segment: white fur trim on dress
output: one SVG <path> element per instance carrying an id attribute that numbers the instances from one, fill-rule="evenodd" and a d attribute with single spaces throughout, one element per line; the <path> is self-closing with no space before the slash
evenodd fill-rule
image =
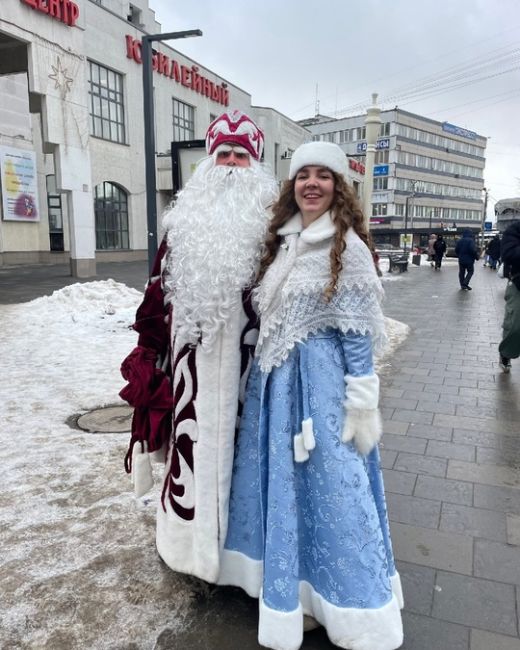
<path id="1" fill-rule="evenodd" d="M 258 638 L 260 644 L 274 650 L 298 650 L 302 644 L 304 614 L 311 616 L 324 626 L 330 640 L 338 647 L 353 650 L 395 650 L 403 644 L 402 622 L 398 595 L 394 593 L 388 603 L 379 608 L 371 609 L 347 608 L 332 605 L 316 592 L 308 582 L 300 582 L 300 603 L 296 609 L 290 612 L 282 612 L 268 607 L 261 596 L 259 608 L 260 612 Z M 399 577 L 396 573 L 391 584 L 400 583 Z"/>
<path id="2" fill-rule="evenodd" d="M 380 440 L 382 435 L 382 423 L 380 413 L 378 409 L 379 395 L 379 377 L 374 373 L 370 375 L 358 377 L 350 375 L 345 376 L 346 389 L 345 412 L 345 420 L 342 433 L 342 442 L 354 442 L 359 452 L 363 455 L 368 454 Z"/>
<path id="3" fill-rule="evenodd" d="M 312 418 L 306 418 L 302 423 L 302 431 L 294 436 L 293 442 L 294 448 L 294 458 L 295 462 L 306 462 L 309 458 L 309 452 L 315 448 L 316 444 L 314 435 Z"/>
<path id="4" fill-rule="evenodd" d="M 330 603 L 317 593 L 307 581 L 300 581 L 300 603 L 297 609 L 290 612 L 282 612 L 268 607 L 262 599 L 263 564 L 261 560 L 254 560 L 239 552 L 225 549 L 221 554 L 221 571 L 218 583 L 222 585 L 230 585 L 242 588 L 251 597 L 260 598 L 259 643 L 274 650 L 297 650 L 302 643 L 303 615 L 311 616 L 324 626 L 331 641 L 340 647 L 352 650 L 395 650 L 400 647 L 403 641 L 403 635 L 400 611 L 404 605 L 400 577 L 397 572 L 389 578 L 393 596 L 388 603 L 379 608 L 367 609 L 338 607 Z"/>
<path id="5" fill-rule="evenodd" d="M 237 586 L 243 589 L 251 598 L 258 598 L 262 588 L 263 570 L 263 562 L 260 560 L 255 560 L 250 558 L 244 554 L 233 550 L 225 549 L 221 551 L 220 562 L 220 571 L 217 584 L 224 586 Z"/>

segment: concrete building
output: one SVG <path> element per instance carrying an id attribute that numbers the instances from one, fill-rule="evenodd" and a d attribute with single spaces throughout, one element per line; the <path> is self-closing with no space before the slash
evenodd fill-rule
<path id="1" fill-rule="evenodd" d="M 147 253 L 141 40 L 143 33 L 158 34 L 162 30 L 146 0 L 33 0 L 2 0 L 0 8 L 0 183 L 2 193 L 0 231 L 0 264 L 48 263 L 70 260 L 74 276 L 94 275 L 96 261 L 146 259 Z M 173 195 L 170 151 L 172 142 L 203 139 L 209 122 L 229 107 L 246 111 L 263 129 L 265 133 L 265 160 L 281 180 L 284 176 L 284 161 L 299 144 L 311 138 L 307 130 L 271 108 L 251 106 L 251 94 L 161 42 L 154 53 L 154 95 L 157 162 L 158 217 Z"/>
<path id="2" fill-rule="evenodd" d="M 370 223 L 375 242 L 399 245 L 405 233 L 413 236 L 413 246 L 424 243 L 429 232 L 443 232 L 448 242 L 460 231 L 467 228 L 477 232 L 482 228 L 484 204 L 483 197 L 486 138 L 475 133 L 447 122 L 439 122 L 396 108 L 381 112 L 381 130 L 377 141 Z M 363 162 L 366 148 L 365 129 L 365 114 L 335 120 L 322 115 L 298 122 L 311 131 L 315 140 L 331 141 L 340 145 L 347 154 Z"/>

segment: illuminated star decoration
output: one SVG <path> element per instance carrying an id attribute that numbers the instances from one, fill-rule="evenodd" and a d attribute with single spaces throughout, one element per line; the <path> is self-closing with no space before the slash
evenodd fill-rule
<path id="1" fill-rule="evenodd" d="M 57 65 L 55 66 L 51 64 L 51 66 L 53 73 L 47 76 L 55 82 L 55 89 L 61 89 L 63 95 L 67 94 L 71 90 L 71 86 L 73 82 L 73 78 L 69 77 L 67 74 L 67 70 L 62 67 L 61 61 L 59 57 L 57 57 Z"/>

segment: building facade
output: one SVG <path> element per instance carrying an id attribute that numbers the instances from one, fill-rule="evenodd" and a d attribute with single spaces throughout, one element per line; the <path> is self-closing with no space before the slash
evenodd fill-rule
<path id="1" fill-rule="evenodd" d="M 1 0 L 0 15 L 0 182 L 2 195 L 0 229 L 0 265 L 70 261 L 74 276 L 94 275 L 96 261 L 147 259 L 147 244 L 141 39 L 144 33 L 157 34 L 162 30 L 146 0 L 21 0 Z M 250 94 L 162 42 L 155 46 L 153 60 L 158 217 L 173 197 L 170 149 L 172 142 L 203 139 L 209 123 L 229 107 L 247 112 L 265 132 L 265 159 L 280 180 L 284 177 L 283 155 L 311 137 L 307 130 L 273 109 L 252 106 Z"/>
<path id="2" fill-rule="evenodd" d="M 396 108 L 381 112 L 382 123 L 376 146 L 372 200 L 372 212 L 370 216 L 371 231 L 376 242 L 398 245 L 403 243 L 403 235 L 407 235 L 408 245 L 422 245 L 430 232 L 443 232 L 449 239 L 466 228 L 477 232 L 481 230 L 484 216 L 484 177 L 486 138 L 447 122 L 439 122 Z M 366 149 L 365 114 L 338 119 L 319 116 L 298 122 L 311 131 L 314 140 L 332 141 L 340 145 L 347 154 L 363 162 Z"/>

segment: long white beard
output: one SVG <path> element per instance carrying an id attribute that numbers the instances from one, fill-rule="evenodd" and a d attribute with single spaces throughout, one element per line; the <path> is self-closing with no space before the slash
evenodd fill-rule
<path id="1" fill-rule="evenodd" d="M 267 208 L 276 198 L 277 189 L 274 179 L 258 164 L 248 168 L 233 168 L 222 166 L 211 166 L 206 160 L 195 173 L 179 196 L 175 205 L 165 216 L 163 223 L 167 230 L 168 253 L 166 263 L 165 288 L 170 292 L 169 299 L 173 306 L 173 333 L 181 344 L 201 342 L 205 349 L 211 348 L 217 334 L 233 313 L 241 307 L 242 291 L 251 284 L 257 271 L 269 218 Z"/>

